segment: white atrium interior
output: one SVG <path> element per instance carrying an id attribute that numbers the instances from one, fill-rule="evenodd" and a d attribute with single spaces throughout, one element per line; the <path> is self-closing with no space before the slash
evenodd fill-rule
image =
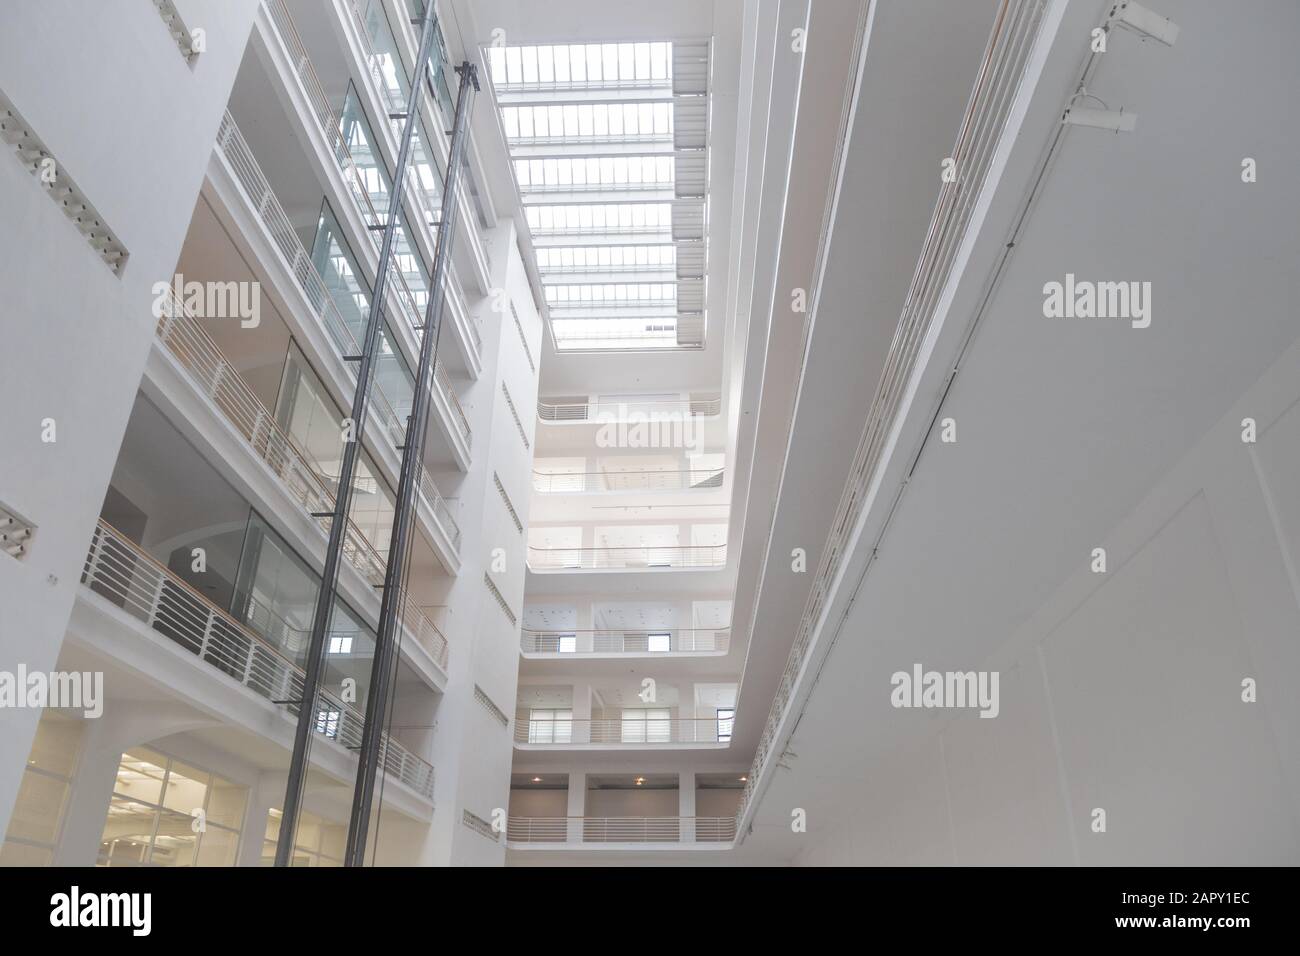
<path id="1" fill-rule="evenodd" d="M 0 392 L 0 865 L 115 867 L 399 866 L 1260 865 L 1300 861 L 1300 283 L 1300 131 L 1288 118 L 1300 79 L 1300 5 L 1288 0 L 641 0 L 10 0 L 0 6 L 0 327 L 6 358 Z"/>

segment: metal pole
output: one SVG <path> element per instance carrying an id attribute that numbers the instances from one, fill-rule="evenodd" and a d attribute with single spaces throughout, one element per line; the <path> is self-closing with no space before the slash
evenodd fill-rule
<path id="1" fill-rule="evenodd" d="M 421 468 L 436 357 L 436 345 L 446 298 L 446 277 L 458 211 L 456 197 L 468 133 L 467 127 L 473 96 L 479 87 L 475 65 L 467 61 L 457 68 L 460 78 L 431 284 L 433 290 L 426 308 L 411 422 L 403 453 L 378 631 L 345 855 L 345 866 L 363 866 L 390 689 L 396 667 L 400 607 L 403 599 L 400 587 L 418 500 L 417 476 Z"/>
<path id="2" fill-rule="evenodd" d="M 369 408 L 370 381 L 379 343 L 390 262 L 402 200 L 415 123 L 424 83 L 412 85 L 386 220 L 362 353 L 351 358 L 358 361 L 357 386 L 352 407 L 352 440 L 345 443 L 320 588 L 316 602 L 293 751 L 289 770 L 275 861 L 277 867 L 290 865 L 307 766 L 308 752 L 323 668 L 329 627 L 336 593 L 339 564 L 352 500 L 353 475 Z M 434 44 L 434 15 L 432 2 L 425 4 L 417 62 L 421 73 Z"/>

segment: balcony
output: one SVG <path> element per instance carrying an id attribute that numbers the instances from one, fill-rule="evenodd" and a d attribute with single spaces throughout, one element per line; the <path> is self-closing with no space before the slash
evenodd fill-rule
<path id="1" fill-rule="evenodd" d="M 254 456 L 268 467 L 283 488 L 308 515 L 325 515 L 335 508 L 335 498 L 320 467 L 279 426 L 273 414 L 261 402 L 193 316 L 170 291 L 162 302 L 156 339 L 185 372 L 192 385 L 204 395 L 221 416 L 242 437 Z M 370 585 L 382 585 L 387 561 L 349 517 L 342 552 L 349 563 Z M 413 604 L 404 601 L 406 630 L 446 673 L 448 646 L 444 635 Z M 455 549 L 459 548 L 460 530 L 428 473 L 423 471 L 420 489 L 430 516 Z M 328 534 L 331 517 L 313 518 L 323 536 Z"/>
<path id="2" fill-rule="evenodd" d="M 721 396 L 702 396 L 697 398 L 631 399 L 623 400 L 613 397 L 591 400 L 538 400 L 537 411 L 539 420 L 546 423 L 567 423 L 668 422 L 696 417 L 716 417 L 721 411 Z"/>
<path id="3" fill-rule="evenodd" d="M 590 655 L 610 655 L 725 654 L 729 647 L 730 629 L 672 629 L 636 630 L 618 629 L 538 630 L 523 628 L 521 632 L 521 652 L 527 655 L 543 655 L 565 658 Z"/>
<path id="4" fill-rule="evenodd" d="M 656 571 L 717 569 L 727 566 L 727 545 L 681 546 L 541 548 L 530 546 L 528 550 L 528 570 L 546 573 L 587 570 Z"/>
<path id="5" fill-rule="evenodd" d="M 729 745 L 733 717 L 690 718 L 652 717 L 648 719 L 627 717 L 599 718 L 570 718 L 535 720 L 526 712 L 516 715 L 514 737 L 515 746 L 527 748 L 568 749 L 573 747 L 604 746 L 636 748 L 683 745 L 708 745 L 723 748 Z"/>
<path id="6" fill-rule="evenodd" d="M 215 151 L 243 194 L 243 200 L 269 234 L 286 274 L 292 276 L 317 322 L 326 334 L 330 351 L 346 382 L 355 389 L 356 370 L 346 357 L 360 354 L 361 347 L 339 309 L 325 280 L 321 277 L 238 128 L 230 114 L 226 112 L 219 130 Z M 454 459 L 463 471 L 468 469 L 473 432 L 441 362 L 435 368 L 434 406 L 439 412 L 434 416 L 450 444 Z M 393 454 L 405 441 L 405 405 L 383 391 L 376 382 L 372 392 L 371 411 Z M 407 303 L 397 310 L 385 310 L 385 316 L 406 315 L 407 337 L 418 334 L 412 330 L 423 320 L 401 275 L 394 270 L 394 288 L 407 290 L 396 301 Z M 343 396 L 350 405 L 352 394 Z"/>
<path id="7" fill-rule="evenodd" d="M 729 844 L 736 838 L 736 817 L 524 817 L 511 815 L 507 820 L 507 844 L 564 846 L 614 844 L 673 844 L 692 843 Z"/>
<path id="8" fill-rule="evenodd" d="M 271 702 L 302 700 L 304 672 L 264 638 L 210 602 L 107 523 L 100 521 L 93 535 L 81 580 L 85 587 L 257 695 Z M 434 767 L 385 734 L 380 759 L 384 772 L 427 800 L 433 797 Z M 364 717 L 342 701 L 321 693 L 322 711 L 329 716 L 316 724 L 317 734 L 344 749 L 355 752 L 361 744 Z M 292 631 L 292 627 L 260 604 L 248 611 L 262 626 Z M 295 705 L 286 705 L 287 714 L 296 715 Z"/>
<path id="9" fill-rule="evenodd" d="M 720 468 L 707 469 L 657 470 L 607 470 L 595 472 L 570 471 L 558 472 L 533 471 L 533 488 L 537 493 L 551 495 L 657 491 L 679 491 L 697 489 L 719 488 L 723 486 L 724 470 Z"/>
<path id="10" fill-rule="evenodd" d="M 388 210 L 376 211 L 374 171 L 356 163 L 343 136 L 343 125 L 316 70 L 284 0 L 267 0 L 265 7 L 270 23 L 268 51 L 283 73 L 296 78 L 299 93 L 313 122 L 307 132 L 320 137 L 318 155 L 332 157 L 344 185 L 367 236 L 365 241 L 378 259 L 381 234 L 372 227 L 383 222 Z M 429 262 L 433 259 L 437 240 L 436 227 L 441 217 L 442 175 L 429 158 L 432 143 L 422 143 L 428 123 L 419 127 L 420 163 L 413 163 L 408 171 L 406 195 L 406 222 L 413 225 Z M 357 45 L 353 53 L 367 65 L 359 74 L 366 79 L 362 85 L 384 108 L 384 115 L 405 112 L 405 104 L 383 75 L 383 59 L 376 55 L 355 4 L 349 1 L 350 15 L 343 17 Z M 452 271 L 448 271 L 447 306 L 444 315 L 453 328 L 469 375 L 476 378 L 482 369 L 482 337 L 476 322 L 466 309 L 463 296 Z M 423 326 L 423 300 L 414 295 L 404 275 L 394 268 L 391 279 L 401 311 L 406 313 L 413 331 Z M 471 219 L 463 216 L 480 282 L 486 275 L 485 255 Z M 392 149 L 392 145 L 384 127 L 377 131 Z"/>

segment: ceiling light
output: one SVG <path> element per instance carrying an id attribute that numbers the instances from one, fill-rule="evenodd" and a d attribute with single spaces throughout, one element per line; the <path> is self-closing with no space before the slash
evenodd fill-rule
<path id="1" fill-rule="evenodd" d="M 542 782 L 542 778 L 538 777 L 533 777 L 532 780 L 533 783 L 538 783 Z"/>
<path id="2" fill-rule="evenodd" d="M 740 782 L 747 782 L 748 777 L 743 775 L 739 778 Z"/>

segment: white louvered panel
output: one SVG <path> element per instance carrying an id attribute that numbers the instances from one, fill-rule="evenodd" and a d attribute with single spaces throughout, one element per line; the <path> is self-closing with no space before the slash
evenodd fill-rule
<path id="1" fill-rule="evenodd" d="M 672 211 L 672 235 L 675 242 L 704 240 L 704 203 L 676 203 Z"/>
<path id="2" fill-rule="evenodd" d="M 678 41 L 673 44 L 673 90 L 675 94 L 707 94 L 710 69 L 710 51 L 711 41 L 706 40 Z"/>
<path id="3" fill-rule="evenodd" d="M 702 312 L 704 308 L 705 282 L 697 279 L 679 281 L 677 288 L 677 307 L 679 313 Z"/>
<path id="4" fill-rule="evenodd" d="M 674 147 L 678 150 L 703 150 L 707 144 L 708 118 L 708 100 L 702 96 L 697 98 L 678 98 L 675 102 L 674 117 Z"/>
<path id="5" fill-rule="evenodd" d="M 678 315 L 676 332 L 678 346 L 703 346 L 704 336 L 705 323 L 703 315 L 693 316 Z"/>
<path id="6" fill-rule="evenodd" d="M 701 197 L 706 194 L 707 180 L 707 163 L 705 154 L 696 152 L 678 154 L 675 161 L 676 197 Z"/>

